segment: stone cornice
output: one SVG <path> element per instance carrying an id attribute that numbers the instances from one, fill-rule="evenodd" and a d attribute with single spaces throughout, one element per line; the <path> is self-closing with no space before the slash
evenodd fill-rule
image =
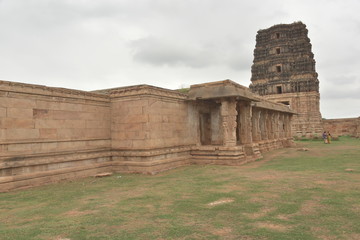
<path id="1" fill-rule="evenodd" d="M 153 86 L 147 85 L 138 85 L 136 86 L 123 87 L 117 88 L 109 89 L 94 91 L 101 93 L 106 94 L 110 96 L 110 98 L 120 98 L 132 96 L 157 96 L 174 99 L 185 100 L 187 99 L 187 94 L 185 94 L 175 90 L 171 90 Z"/>
<path id="2" fill-rule="evenodd" d="M 284 104 L 272 102 L 264 99 L 260 102 L 254 102 L 252 105 L 253 107 L 262 108 L 264 109 L 277 111 L 284 112 L 292 114 L 295 114 L 295 112 L 289 108 L 290 107 L 284 105 Z"/>
<path id="3" fill-rule="evenodd" d="M 109 98 L 108 96 L 100 93 L 96 93 L 78 90 L 68 89 L 65 88 L 49 87 L 43 85 L 39 85 L 20 83 L 0 80 L 0 91 L 7 92 L 26 94 L 46 96 L 61 97 L 67 98 L 84 99 L 97 101 L 108 102 Z"/>
<path id="4" fill-rule="evenodd" d="M 259 101 L 258 96 L 254 95 L 248 88 L 234 82 L 230 80 L 223 80 L 225 81 L 220 81 L 201 84 L 191 85 L 189 93 L 189 100 L 206 99 L 211 99 L 222 98 L 233 97 L 244 100 L 249 101 Z"/>

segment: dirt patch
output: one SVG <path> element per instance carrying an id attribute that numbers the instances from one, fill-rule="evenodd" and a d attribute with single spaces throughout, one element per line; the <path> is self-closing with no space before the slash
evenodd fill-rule
<path id="1" fill-rule="evenodd" d="M 54 240 L 72 240 L 70 238 L 59 236 L 58 236 L 53 239 Z"/>
<path id="2" fill-rule="evenodd" d="M 234 199 L 228 198 L 224 198 L 226 199 L 221 199 L 207 204 L 207 206 L 213 207 L 214 206 L 225 204 L 230 203 L 235 201 Z"/>
<path id="3" fill-rule="evenodd" d="M 352 208 L 351 208 L 354 213 L 358 213 L 360 216 L 360 204 L 356 204 L 352 205 Z"/>
<path id="4" fill-rule="evenodd" d="M 264 217 L 270 213 L 276 210 L 276 208 L 263 208 L 258 212 L 253 213 L 249 213 L 243 214 L 246 216 L 251 219 L 256 219 Z"/>
<path id="5" fill-rule="evenodd" d="M 223 193 L 238 192 L 242 192 L 246 190 L 246 188 L 240 184 L 235 185 L 235 184 L 226 184 L 220 188 L 209 189 L 211 190 L 210 191 L 219 193 Z"/>
<path id="6" fill-rule="evenodd" d="M 255 227 L 260 228 L 264 228 L 275 231 L 284 232 L 288 231 L 289 229 L 289 227 L 284 225 L 276 224 L 265 222 L 257 222 L 259 223 L 254 223 Z"/>
<path id="7" fill-rule="evenodd" d="M 239 240 L 237 239 L 244 240 L 254 240 L 255 238 L 252 237 L 248 236 L 239 236 L 238 234 L 234 234 L 232 228 L 228 227 L 225 227 L 217 229 L 211 229 L 211 227 L 207 227 L 207 228 L 203 230 L 208 231 L 212 234 L 217 236 L 221 239 L 234 239 Z M 256 238 L 259 240 L 264 238 Z M 209 230 L 210 229 L 212 230 Z"/>
<path id="8" fill-rule="evenodd" d="M 298 148 L 297 151 L 309 151 L 309 149 L 307 148 Z"/>
<path id="9" fill-rule="evenodd" d="M 292 214 L 288 215 L 280 214 L 281 215 L 277 215 L 276 218 L 280 220 L 285 220 L 286 221 L 290 220 L 290 218 L 294 215 Z"/>
<path id="10" fill-rule="evenodd" d="M 263 156 L 263 158 L 254 162 L 241 166 L 241 168 L 245 168 L 243 169 L 250 168 L 257 168 L 265 163 L 274 159 L 280 156 L 282 157 L 285 156 L 287 157 L 296 156 L 299 154 L 295 149 L 289 148 L 285 148 L 283 149 L 279 149 L 264 153 Z"/>
<path id="11" fill-rule="evenodd" d="M 359 240 L 360 238 L 360 234 L 355 234 L 357 233 L 353 234 L 350 234 L 346 235 L 345 239 L 352 240 Z"/>
<path id="12" fill-rule="evenodd" d="M 232 233 L 232 229 L 229 227 L 225 227 L 223 228 L 217 229 L 213 229 L 212 228 L 211 233 L 218 236 L 226 236 Z"/>
<path id="13" fill-rule="evenodd" d="M 309 200 L 304 202 L 301 207 L 298 213 L 298 214 L 303 215 L 309 215 L 316 214 L 316 212 L 322 209 L 324 209 L 324 206 L 320 203 L 321 199 L 322 198 L 314 198 L 316 199 Z"/>
<path id="14" fill-rule="evenodd" d="M 351 168 L 348 168 L 344 170 L 347 172 L 354 172 L 355 170 Z"/>
<path id="15" fill-rule="evenodd" d="M 249 201 L 253 203 L 260 203 L 264 204 L 268 203 L 272 204 L 273 203 L 275 199 L 279 199 L 280 197 L 280 195 L 273 193 L 266 192 L 262 192 L 260 193 L 256 193 L 252 195 L 250 200 Z"/>
<path id="16" fill-rule="evenodd" d="M 249 178 L 252 180 L 280 180 L 285 179 L 287 180 L 297 178 L 301 176 L 301 174 L 295 172 L 291 172 L 275 170 L 262 170 L 248 171 L 244 170 L 246 171 L 241 172 L 242 176 Z"/>
<path id="17" fill-rule="evenodd" d="M 69 216 L 79 216 L 91 214 L 99 212 L 95 210 L 77 211 L 79 210 L 72 210 L 70 211 L 69 211 L 65 213 L 64 214 L 64 215 Z"/>
<path id="18" fill-rule="evenodd" d="M 317 226 L 313 226 L 312 228 L 311 226 L 311 232 L 320 239 L 327 240 L 334 240 L 339 238 L 331 236 L 330 232 L 326 228 L 322 228 Z"/>
<path id="19" fill-rule="evenodd" d="M 334 189 L 338 192 L 345 192 L 354 190 L 356 187 L 355 185 L 351 184 L 350 185 L 348 180 L 340 179 L 342 175 L 338 175 L 334 174 L 332 175 L 334 178 L 336 177 L 340 178 L 335 180 L 318 179 L 314 180 L 314 183 L 317 184 L 321 185 L 322 188 L 329 189 Z M 352 178 L 357 181 L 360 180 L 360 178 L 356 176 Z"/>
<path id="20" fill-rule="evenodd" d="M 315 180 L 314 182 L 315 184 L 324 185 L 331 185 L 335 184 L 335 181 L 324 180 L 320 179 L 322 180 Z"/>

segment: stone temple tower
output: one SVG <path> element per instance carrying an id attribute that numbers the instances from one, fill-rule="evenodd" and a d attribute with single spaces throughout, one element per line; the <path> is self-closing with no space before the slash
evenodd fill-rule
<path id="1" fill-rule="evenodd" d="M 305 24 L 301 22 L 296 22 L 291 24 L 279 24 L 263 30 L 259 30 L 256 37 L 256 46 L 254 52 L 254 58 L 252 68 L 252 74 L 250 88 L 253 92 L 263 96 L 267 99 L 287 105 L 297 113 L 293 118 L 293 122 L 292 131 L 294 136 L 304 136 L 309 137 L 322 135 L 322 120 L 319 106 L 320 100 L 318 75 L 315 70 L 315 61 L 311 43 L 307 35 L 308 31 Z"/>

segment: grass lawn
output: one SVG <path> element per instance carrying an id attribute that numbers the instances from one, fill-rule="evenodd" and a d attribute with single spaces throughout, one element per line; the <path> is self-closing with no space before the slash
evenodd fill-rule
<path id="1" fill-rule="evenodd" d="M 93 239 L 242 239 L 246 240 L 259 239 L 360 239 L 360 140 L 343 137 L 331 144 L 324 144 L 320 141 L 297 141 L 297 147 L 273 151 L 264 155 L 264 159 L 240 167 L 226 166 L 190 166 L 176 169 L 154 176 L 118 174 L 104 178 L 89 178 L 49 185 L 26 190 L 0 194 L 0 239 L 51 239 L 62 240 Z M 309 151 L 298 151 L 305 147 Z"/>

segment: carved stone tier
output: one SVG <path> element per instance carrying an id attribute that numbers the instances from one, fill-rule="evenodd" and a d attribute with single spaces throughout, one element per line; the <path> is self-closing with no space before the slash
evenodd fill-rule
<path id="1" fill-rule="evenodd" d="M 315 65 L 314 54 L 312 53 L 310 40 L 307 35 L 308 31 L 305 24 L 298 22 L 291 24 L 282 24 L 258 31 L 254 53 L 254 59 L 252 67 L 252 73 L 250 89 L 254 92 L 265 97 L 266 99 L 280 103 L 288 106 L 297 113 L 293 120 L 292 135 L 303 136 L 309 136 L 320 135 L 322 131 L 321 114 L 319 108 L 319 84 L 318 75 L 315 69 Z"/>

